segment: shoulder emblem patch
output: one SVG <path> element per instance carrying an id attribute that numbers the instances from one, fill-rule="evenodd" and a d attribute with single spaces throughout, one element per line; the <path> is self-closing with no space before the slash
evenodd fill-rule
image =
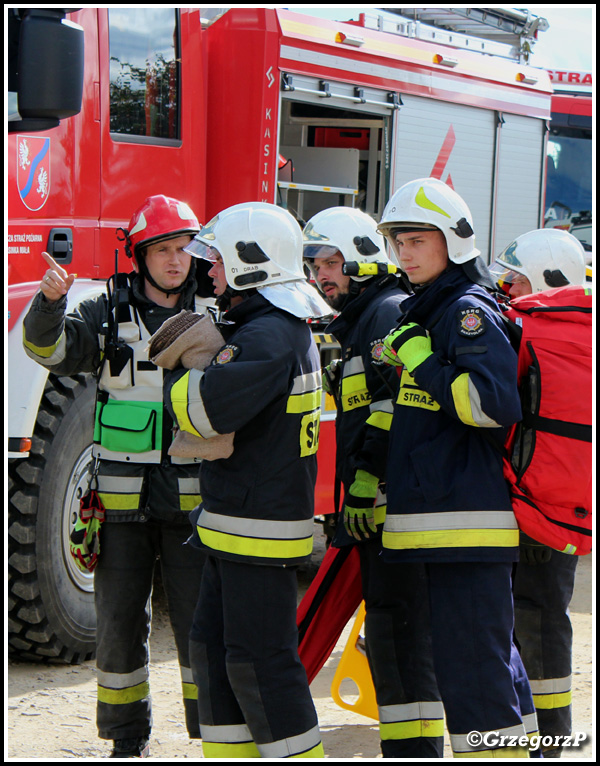
<path id="1" fill-rule="evenodd" d="M 213 363 L 222 365 L 231 362 L 240 353 L 241 349 L 240 347 L 233 344 L 228 344 L 222 349 L 218 352 L 215 358 Z"/>
<path id="2" fill-rule="evenodd" d="M 379 364 L 384 364 L 382 357 L 384 346 L 383 341 L 379 340 L 372 343 L 371 350 L 372 363 Z"/>
<path id="3" fill-rule="evenodd" d="M 479 308 L 472 307 L 458 311 L 458 334 L 468 337 L 477 337 L 485 332 L 485 321 L 483 311 Z"/>

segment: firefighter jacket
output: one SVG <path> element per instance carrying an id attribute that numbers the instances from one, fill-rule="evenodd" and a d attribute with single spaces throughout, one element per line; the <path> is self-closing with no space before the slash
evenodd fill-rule
<path id="1" fill-rule="evenodd" d="M 329 324 L 327 331 L 335 336 L 341 347 L 339 385 L 335 396 L 337 409 L 336 426 L 336 474 L 346 491 L 353 482 L 358 469 L 364 470 L 384 482 L 390 430 L 394 403 L 398 390 L 398 377 L 394 369 L 382 362 L 381 355 L 384 337 L 396 326 L 399 306 L 408 295 L 399 287 L 397 276 L 390 276 L 371 281 L 366 289 L 346 304 L 341 313 Z M 382 524 L 385 514 L 385 495 L 380 489 L 376 504 L 376 523 Z M 336 543 L 341 542 L 340 531 L 336 534 Z"/>
<path id="2" fill-rule="evenodd" d="M 305 322 L 273 306 L 259 294 L 254 294 L 224 314 L 228 324 L 219 327 L 227 342 L 204 372 L 193 370 L 174 371 L 167 379 L 166 401 L 180 428 L 205 438 L 221 433 L 235 433 L 233 454 L 229 458 L 203 462 L 200 471 L 202 504 L 193 515 L 199 537 L 194 541 L 218 557 L 263 564 L 286 565 L 304 562 L 312 552 L 314 496 L 321 399 L 320 359 L 310 329 Z"/>
<path id="3" fill-rule="evenodd" d="M 452 266 L 432 283 L 406 300 L 402 306 L 401 324 L 416 323 L 428 331 L 433 353 L 415 369 L 412 377 L 405 368 L 399 367 L 400 385 L 391 431 L 387 481 L 388 507 L 383 536 L 386 559 L 393 561 L 419 560 L 441 562 L 470 561 L 512 561 L 518 558 L 518 530 L 502 469 L 502 449 L 508 427 L 521 419 L 521 410 L 517 384 L 517 356 L 508 339 L 495 300 L 481 287 L 472 283 L 459 266 Z"/>
<path id="4" fill-rule="evenodd" d="M 148 340 L 165 320 L 185 308 L 194 308 L 194 285 L 187 288 L 175 309 L 161 307 L 146 298 L 140 285 L 141 278 L 128 279 L 128 320 L 118 322 L 119 363 L 113 366 L 108 359 L 109 334 L 114 321 L 113 313 L 109 313 L 107 295 L 84 301 L 65 317 L 66 297 L 54 302 L 47 301 L 41 292 L 36 295 L 24 322 L 24 347 L 27 355 L 56 375 L 69 376 L 81 373 L 91 373 L 98 378 L 93 454 L 99 458 L 98 491 L 105 508 L 107 521 L 130 521 L 151 518 L 167 520 L 183 519 L 200 501 L 197 461 L 169 457 L 167 452 L 172 436 L 172 420 L 163 407 L 163 371 L 148 361 Z"/>

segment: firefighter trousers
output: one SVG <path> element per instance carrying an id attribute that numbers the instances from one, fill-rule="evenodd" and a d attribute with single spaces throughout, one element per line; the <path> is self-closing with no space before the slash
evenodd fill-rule
<path id="1" fill-rule="evenodd" d="M 428 574 L 434 661 L 438 685 L 444 706 L 454 756 L 524 758 L 529 757 L 529 747 L 516 743 L 516 739 L 526 737 L 529 731 L 526 723 L 534 713 L 533 701 L 522 662 L 513 640 L 514 618 L 511 584 L 512 563 L 461 562 L 457 563 L 430 563 L 426 565 Z M 479 737 L 468 736 L 472 732 L 479 732 Z"/>
<path id="2" fill-rule="evenodd" d="M 443 758 L 444 712 L 435 677 L 432 651 L 425 565 L 414 563 L 384 563 L 382 555 L 381 541 L 377 539 L 359 544 L 362 584 L 366 612 L 365 623 L 366 650 L 376 695 L 380 724 L 381 750 L 384 758 Z"/>
<path id="3" fill-rule="evenodd" d="M 324 758 L 316 712 L 304 668 L 298 656 L 298 637 L 296 623 L 297 588 L 295 567 L 265 566 L 221 559 L 208 554 L 198 604 L 194 615 L 190 646 L 193 675 L 198 688 L 198 703 L 203 752 L 205 758 Z"/>
<path id="4" fill-rule="evenodd" d="M 578 557 L 553 551 L 549 562 L 531 565 L 520 561 L 515 568 L 513 588 L 515 604 L 515 633 L 517 642 L 531 685 L 541 735 L 567 735 L 571 733 L 571 689 L 572 643 L 573 634 L 569 614 L 569 606 L 573 594 Z"/>
<path id="5" fill-rule="evenodd" d="M 101 532 L 101 550 L 94 580 L 97 618 L 97 664 L 98 686 L 97 723 L 100 738 L 116 740 L 149 736 L 152 728 L 152 717 L 149 675 L 149 638 L 151 623 L 151 598 L 156 560 L 160 560 L 162 582 L 164 587 L 179 660 L 186 725 L 190 738 L 200 737 L 197 713 L 197 693 L 192 677 L 189 658 L 189 634 L 200 585 L 204 554 L 186 543 L 190 533 L 189 522 L 179 523 L 151 520 L 146 522 L 104 523 Z"/>

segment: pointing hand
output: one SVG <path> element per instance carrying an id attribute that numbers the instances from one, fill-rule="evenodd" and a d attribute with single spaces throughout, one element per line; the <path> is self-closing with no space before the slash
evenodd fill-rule
<path id="1" fill-rule="evenodd" d="M 40 285 L 40 290 L 48 301 L 57 301 L 63 296 L 67 294 L 75 279 L 76 274 L 70 274 L 58 264 L 55 261 L 50 254 L 46 252 L 42 252 L 42 256 L 49 267 L 44 276 Z"/>

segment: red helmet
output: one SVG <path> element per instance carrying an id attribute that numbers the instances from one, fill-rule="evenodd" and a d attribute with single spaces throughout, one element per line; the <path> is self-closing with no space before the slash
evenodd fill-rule
<path id="1" fill-rule="evenodd" d="M 147 198 L 139 209 L 133 215 L 128 226 L 128 243 L 130 250 L 129 255 L 137 256 L 139 249 L 153 243 L 187 234 L 193 236 L 199 232 L 200 226 L 195 214 L 187 204 L 176 199 L 160 195 L 155 195 Z"/>

